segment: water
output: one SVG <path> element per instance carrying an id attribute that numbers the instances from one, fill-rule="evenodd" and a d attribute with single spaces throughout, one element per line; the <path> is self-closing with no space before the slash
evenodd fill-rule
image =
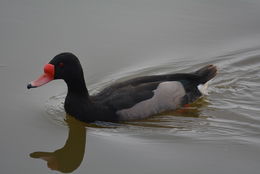
<path id="1" fill-rule="evenodd" d="M 231 0 L 221 1 L 204 0 L 160 1 L 151 0 L 127 1 L 122 0 L 76 1 L 57 0 L 53 1 L 11 0 L 13 1 L 2 0 L 0 4 L 0 48 L 1 52 L 0 63 L 0 106 L 1 114 L 0 133 L 1 141 L 0 146 L 2 158 L 0 169 L 1 173 L 57 173 L 61 172 L 80 173 L 200 173 L 259 173 L 260 147 L 260 111 L 259 106 L 260 88 L 260 50 L 259 41 L 260 37 L 259 12 L 260 3 L 256 1 Z M 85 125 L 65 115 L 62 105 L 66 91 L 63 81 L 55 81 L 40 88 L 28 91 L 25 85 L 42 73 L 43 65 L 61 51 L 72 51 L 79 57 L 82 63 L 90 93 L 95 93 L 111 83 L 142 75 L 159 74 L 177 72 L 191 72 L 207 64 L 216 64 L 220 72 L 209 84 L 209 94 L 188 107 L 175 111 L 164 113 L 146 120 L 116 124 L 99 122 L 91 125 Z"/>

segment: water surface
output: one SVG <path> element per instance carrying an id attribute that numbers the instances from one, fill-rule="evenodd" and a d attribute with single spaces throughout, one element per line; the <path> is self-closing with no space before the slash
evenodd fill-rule
<path id="1" fill-rule="evenodd" d="M 1 114 L 0 133 L 1 141 L 0 146 L 2 157 L 0 167 L 1 173 L 9 174 L 16 173 L 57 173 L 61 172 L 80 173 L 168 173 L 199 173 L 216 173 L 259 174 L 260 148 L 260 111 L 259 107 L 260 87 L 260 11 L 260 3 L 255 0 L 223 0 L 218 1 L 206 0 L 179 0 L 171 1 L 139 0 L 129 1 L 119 0 L 78 1 L 57 0 L 53 1 L 13 0 L 2 0 L 0 4 L 0 53 L 0 106 Z M 27 83 L 42 73 L 43 65 L 61 51 L 70 51 L 76 54 L 81 60 L 90 94 L 93 94 L 112 83 L 143 75 L 184 72 L 192 72 L 207 64 L 216 64 L 219 69 L 218 75 L 209 83 L 209 95 L 202 98 L 186 108 L 161 114 L 146 120 L 116 124 L 99 122 L 94 125 L 85 125 L 65 115 L 62 104 L 67 90 L 63 81 L 55 81 L 40 88 L 28 91 L 26 87 Z"/>

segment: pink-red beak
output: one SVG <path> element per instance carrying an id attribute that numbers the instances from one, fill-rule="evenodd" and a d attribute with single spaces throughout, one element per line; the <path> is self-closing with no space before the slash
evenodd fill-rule
<path id="1" fill-rule="evenodd" d="M 38 79 L 31 82 L 27 85 L 27 87 L 28 89 L 33 88 L 35 88 L 43 85 L 53 80 L 54 78 L 55 70 L 54 65 L 50 64 L 46 64 L 44 67 L 44 74 L 39 77 Z"/>

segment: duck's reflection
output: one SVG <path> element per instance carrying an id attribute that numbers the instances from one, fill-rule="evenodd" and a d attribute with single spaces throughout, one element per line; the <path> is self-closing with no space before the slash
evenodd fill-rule
<path id="1" fill-rule="evenodd" d="M 201 114 L 202 107 L 203 108 L 207 108 L 210 103 L 209 101 L 205 100 L 205 98 L 199 98 L 196 102 L 189 104 L 188 104 L 177 110 L 172 111 L 168 112 L 166 112 L 166 114 L 174 116 L 187 117 L 195 118 L 202 117 Z"/>
<path id="2" fill-rule="evenodd" d="M 59 171 L 64 173 L 68 173 L 72 172 L 79 167 L 83 159 L 85 153 L 86 137 L 86 129 L 85 124 L 79 121 L 78 121 L 72 117 L 67 115 L 66 117 L 66 121 L 68 125 L 69 129 L 68 138 L 64 146 L 61 148 L 53 152 L 34 152 L 29 155 L 33 158 L 39 158 L 46 161 L 48 166 L 51 170 L 54 170 Z"/>

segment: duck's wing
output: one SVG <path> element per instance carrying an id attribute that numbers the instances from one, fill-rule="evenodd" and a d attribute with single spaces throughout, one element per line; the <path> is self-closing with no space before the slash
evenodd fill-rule
<path id="1" fill-rule="evenodd" d="M 97 94 L 98 95 L 92 96 L 95 98 L 103 98 L 109 96 L 116 91 L 127 88 L 132 87 L 132 88 L 135 87 L 141 86 L 147 84 L 151 84 L 156 83 L 158 84 L 162 82 L 169 81 L 183 81 L 185 84 L 185 81 L 190 82 L 198 83 L 200 79 L 200 78 L 198 75 L 194 74 L 168 74 L 166 75 L 158 75 L 144 76 L 135 78 L 121 82 L 113 84 L 112 85 L 107 87 Z"/>
<path id="2" fill-rule="evenodd" d="M 186 98 L 187 94 L 183 85 L 181 81 L 162 81 L 158 82 L 143 83 L 135 86 L 129 85 L 118 89 L 102 100 L 99 100 L 100 104 L 109 108 L 119 116 L 119 120 L 132 120 L 143 119 L 149 116 L 157 114 L 164 111 L 171 110 L 178 108 L 184 104 L 184 102 L 187 102 Z M 199 97 L 200 94 L 198 90 L 199 89 L 194 89 Z"/>
<path id="3" fill-rule="evenodd" d="M 127 115 L 132 118 L 138 115 L 141 117 L 135 119 L 139 119 L 144 116 L 155 114 L 161 111 L 175 109 L 180 106 L 188 103 L 192 102 L 202 95 L 198 88 L 198 84 L 203 84 L 205 83 L 216 75 L 216 69 L 213 65 L 209 65 L 193 73 L 187 74 L 171 74 L 163 75 L 147 76 L 135 78 L 130 80 L 115 84 L 111 86 L 106 88 L 97 95 L 92 97 L 93 101 L 108 107 L 116 112 L 120 115 Z"/>
<path id="4" fill-rule="evenodd" d="M 179 93 L 182 97 L 192 92 L 193 93 L 195 92 L 199 94 L 197 90 L 198 81 L 198 77 L 196 75 L 188 74 L 176 74 L 172 75 L 148 76 L 134 79 L 118 84 L 113 85 L 105 89 L 99 94 L 95 96 L 92 96 L 92 101 L 108 106 L 116 111 L 124 109 L 129 108 L 139 103 L 144 101 L 149 100 L 155 96 L 160 94 L 160 99 L 165 99 L 161 96 L 166 96 L 168 95 L 173 96 Z"/>
<path id="5" fill-rule="evenodd" d="M 204 84 L 215 76 L 217 72 L 217 70 L 216 66 L 212 65 L 208 65 L 192 73 L 185 73 L 173 74 L 159 75 L 155 75 L 139 77 L 128 80 L 122 82 L 116 83 L 104 89 L 93 98 L 102 98 L 110 95 L 115 91 L 122 88 L 130 86 L 134 86 L 133 87 L 148 83 L 158 83 L 168 81 L 178 81 L 182 82 L 185 88 L 185 89 L 189 90 L 189 88 L 191 84 L 195 85 Z"/>
<path id="6" fill-rule="evenodd" d="M 105 97 L 99 97 L 99 102 L 103 103 L 103 105 L 106 105 L 114 109 L 115 111 L 127 108 L 129 108 L 136 104 L 145 100 L 147 100 L 153 97 L 154 93 L 153 92 L 158 86 L 160 82 L 152 82 L 150 83 L 145 83 L 137 85 L 134 86 L 130 84 L 126 86 L 122 86 L 121 88 L 118 88 L 112 92 L 109 93 L 109 95 L 105 95 Z"/>

